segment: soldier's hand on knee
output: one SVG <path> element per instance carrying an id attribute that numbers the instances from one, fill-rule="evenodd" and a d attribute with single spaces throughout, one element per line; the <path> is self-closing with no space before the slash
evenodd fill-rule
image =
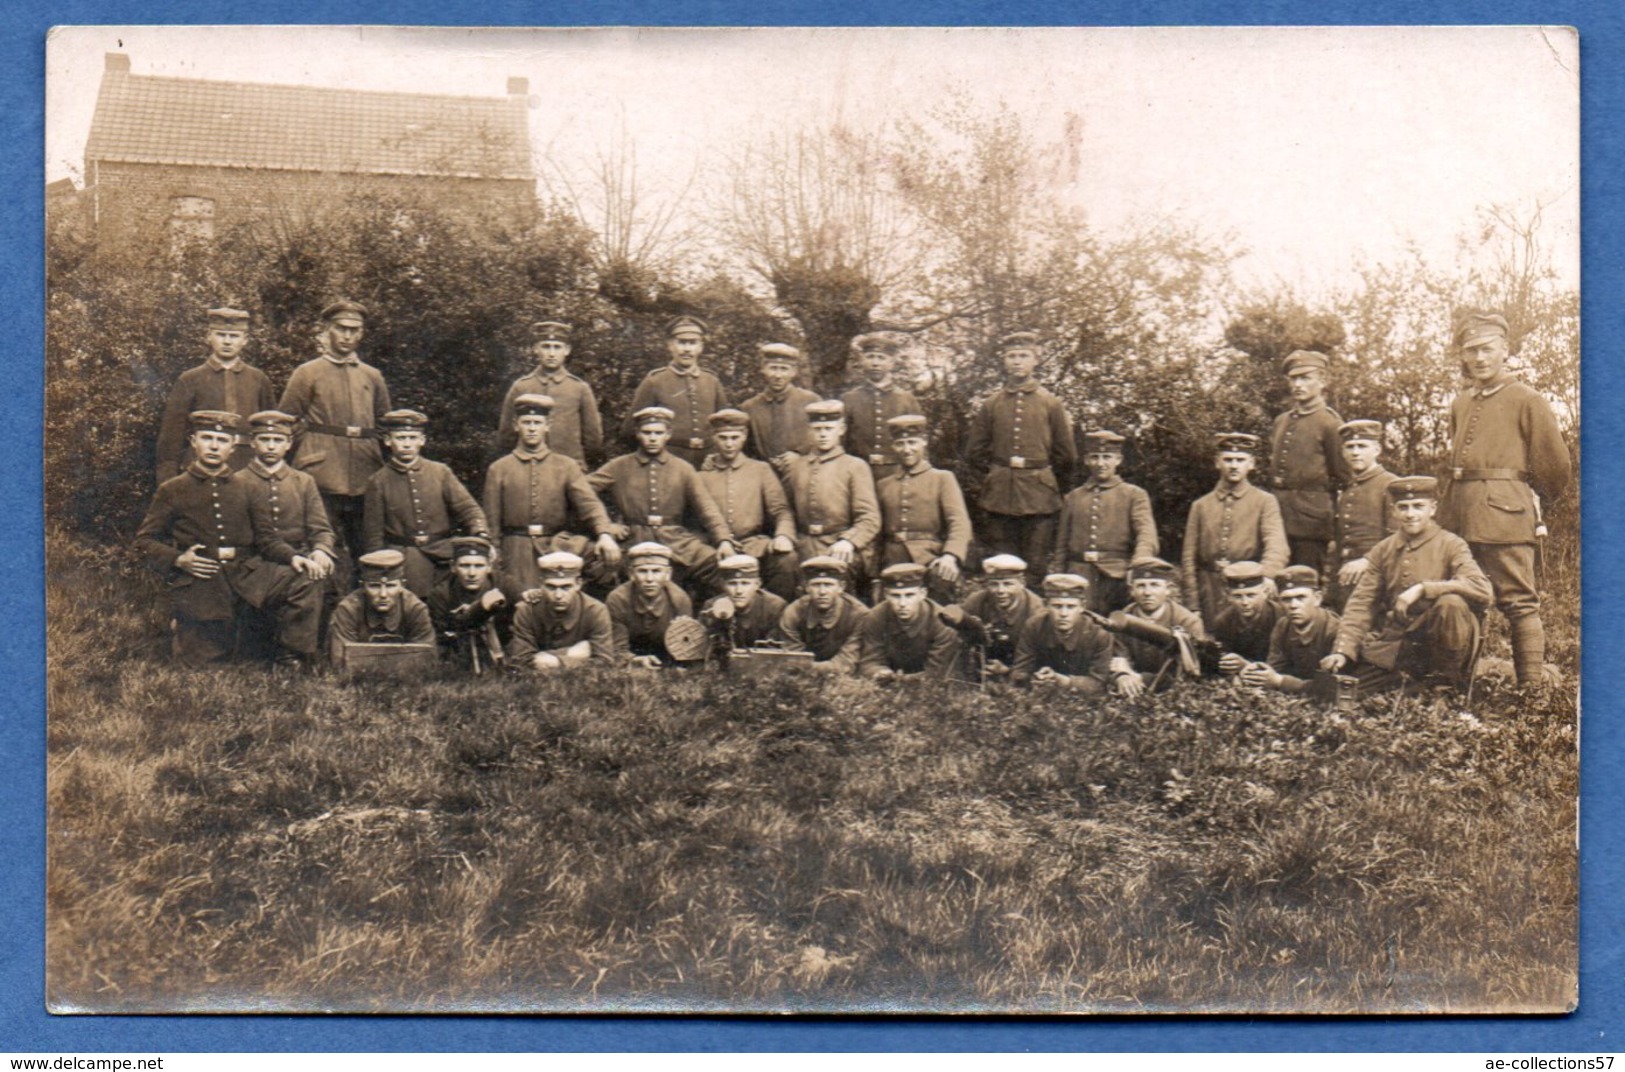
<path id="1" fill-rule="evenodd" d="M 1353 560 L 1343 565 L 1338 573 L 1338 580 L 1340 585 L 1346 588 L 1350 588 L 1356 585 L 1367 570 L 1369 563 L 1367 559 L 1363 557 Z"/>
<path id="2" fill-rule="evenodd" d="M 619 565 L 622 555 L 622 551 L 615 537 L 610 533 L 606 532 L 598 537 L 597 544 L 597 553 L 608 567 L 614 568 Z M 625 526 L 616 526 L 625 534 Z"/>
<path id="3" fill-rule="evenodd" d="M 830 555 L 844 564 L 850 564 L 855 556 L 856 548 L 849 540 L 843 539 L 837 541 L 830 547 Z"/>
<path id="4" fill-rule="evenodd" d="M 205 545 L 195 544 L 176 558 L 175 566 L 195 578 L 208 579 L 218 574 L 220 569 L 219 563 L 198 554 Z"/>
<path id="5" fill-rule="evenodd" d="M 794 552 L 795 548 L 794 542 L 790 537 L 779 535 L 773 538 L 770 545 L 771 550 L 775 553 L 784 554 L 789 554 Z"/>
<path id="6" fill-rule="evenodd" d="M 312 552 L 308 558 L 315 568 L 310 576 L 317 580 L 323 580 L 332 575 L 336 565 L 332 556 L 323 550 L 317 549 Z"/>
<path id="7" fill-rule="evenodd" d="M 930 569 L 933 574 L 945 582 L 953 583 L 958 580 L 960 573 L 959 564 L 956 558 L 950 554 L 943 554 L 931 562 Z"/>
<path id="8" fill-rule="evenodd" d="M 1411 608 L 1423 595 L 1423 588 L 1421 584 L 1415 584 L 1404 590 L 1394 601 L 1394 611 L 1403 618 L 1408 614 Z"/>

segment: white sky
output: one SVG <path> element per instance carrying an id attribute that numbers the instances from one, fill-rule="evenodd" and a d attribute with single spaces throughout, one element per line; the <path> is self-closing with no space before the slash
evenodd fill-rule
<path id="1" fill-rule="evenodd" d="M 1137 217 L 1173 215 L 1234 238 L 1253 252 L 1237 266 L 1243 283 L 1287 282 L 1307 297 L 1346 280 L 1356 258 L 1392 259 L 1410 239 L 1433 257 L 1448 258 L 1478 205 L 1549 203 L 1546 234 L 1565 280 L 1578 282 L 1579 134 L 1578 41 L 1567 30 L 1530 28 L 1048 29 L 489 30 L 277 27 L 69 27 L 53 32 L 47 54 L 46 180 L 78 174 L 106 51 L 126 51 L 134 74 L 501 96 L 510 75 L 530 78 L 534 148 L 559 160 L 583 160 L 608 144 L 623 114 L 645 179 L 674 188 L 757 132 L 838 116 L 860 127 L 924 113 L 957 86 L 980 108 L 1008 102 L 1044 141 L 1060 139 L 1068 113 L 1082 117 L 1082 171 L 1066 191 L 1106 233 Z"/>

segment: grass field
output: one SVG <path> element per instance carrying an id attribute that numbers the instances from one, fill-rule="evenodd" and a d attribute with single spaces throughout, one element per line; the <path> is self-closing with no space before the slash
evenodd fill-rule
<path id="1" fill-rule="evenodd" d="M 49 566 L 48 999 L 57 1011 L 163 1009 L 510 1010 L 1455 1011 L 1567 1010 L 1577 1000 L 1575 598 L 1552 634 L 1571 687 L 1526 696 L 1491 678 L 1465 712 L 1460 699 L 1372 699 L 1353 717 L 1218 685 L 1183 685 L 1150 701 L 1095 703 L 931 685 L 880 687 L 788 669 L 770 676 L 577 674 L 564 681 L 444 677 L 413 685 L 274 677 L 259 669 L 181 672 L 164 658 L 162 591 L 145 575 L 52 536 Z"/>

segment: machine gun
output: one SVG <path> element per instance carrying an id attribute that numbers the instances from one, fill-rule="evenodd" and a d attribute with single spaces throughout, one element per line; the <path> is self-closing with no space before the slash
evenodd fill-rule
<path id="1" fill-rule="evenodd" d="M 1145 619 L 1132 616 L 1121 610 L 1107 615 L 1092 611 L 1084 612 L 1101 627 L 1110 632 L 1159 647 L 1169 653 L 1169 662 L 1177 665 L 1179 672 L 1192 676 L 1217 673 L 1223 650 L 1219 642 L 1206 638 L 1195 638 L 1182 629 L 1165 627 Z"/>
<path id="2" fill-rule="evenodd" d="M 505 664 L 505 655 L 492 613 L 507 602 L 500 591 L 492 589 L 479 597 L 452 609 L 449 613 L 450 626 L 439 633 L 440 641 L 458 662 L 465 662 L 475 675 L 480 675 L 489 670 L 500 670 Z"/>

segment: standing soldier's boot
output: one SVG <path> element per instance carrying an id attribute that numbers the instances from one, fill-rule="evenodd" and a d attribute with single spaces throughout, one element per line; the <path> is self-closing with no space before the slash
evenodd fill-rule
<path id="1" fill-rule="evenodd" d="M 1543 624 L 1538 615 L 1531 614 L 1511 621 L 1510 626 L 1514 668 L 1519 685 L 1539 684 L 1543 679 L 1545 656 L 1545 634 Z"/>

